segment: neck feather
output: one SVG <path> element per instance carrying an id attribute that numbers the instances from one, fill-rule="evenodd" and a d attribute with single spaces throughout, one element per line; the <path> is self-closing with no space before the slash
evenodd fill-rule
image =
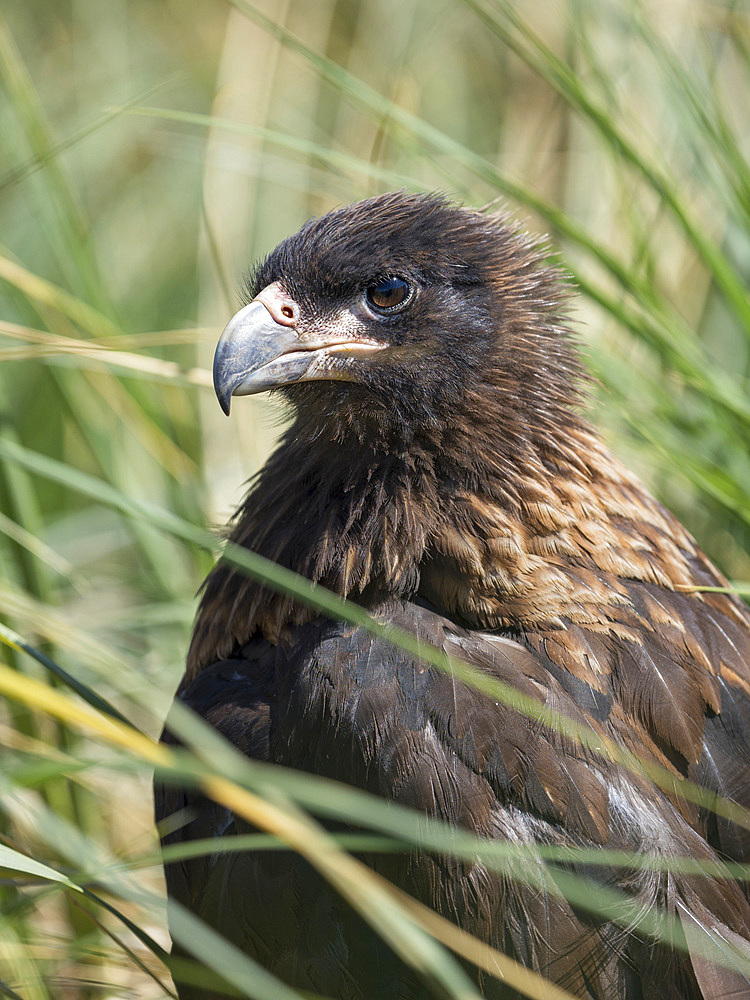
<path id="1" fill-rule="evenodd" d="M 643 580 L 670 587 L 694 583 L 689 564 L 695 545 L 670 514 L 648 496 L 634 477 L 615 462 L 589 427 L 568 412 L 564 434 L 515 432 L 509 421 L 503 435 L 474 426 L 470 436 L 454 425 L 449 433 L 429 429 L 409 440 L 381 440 L 376 447 L 349 439 L 339 443 L 294 426 L 261 473 L 234 517 L 230 539 L 344 596 L 372 608 L 388 599 L 420 596 L 469 627 L 523 630 L 600 620 L 602 604 L 620 602 L 617 578 Z M 317 613 L 264 587 L 220 562 L 206 581 L 188 661 L 188 679 L 208 664 L 232 655 L 258 631 L 275 643 L 290 626 L 311 620 Z"/>

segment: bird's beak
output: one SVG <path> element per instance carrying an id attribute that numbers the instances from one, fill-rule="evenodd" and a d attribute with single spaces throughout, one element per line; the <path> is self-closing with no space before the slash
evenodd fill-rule
<path id="1" fill-rule="evenodd" d="M 338 364 L 342 355 L 378 350 L 386 345 L 348 333 L 329 333 L 324 336 L 302 335 L 297 328 L 300 312 L 296 302 L 288 296 L 277 281 L 262 290 L 257 297 L 234 316 L 223 331 L 216 349 L 213 368 L 214 389 L 223 411 L 229 415 L 231 396 L 259 393 L 277 386 L 308 380 L 346 378 L 345 370 Z"/>
<path id="2" fill-rule="evenodd" d="M 229 415 L 231 396 L 262 392 L 280 383 L 277 361 L 285 357 L 287 366 L 295 367 L 294 359 L 300 367 L 310 359 L 300 358 L 300 341 L 295 329 L 299 311 L 295 302 L 283 292 L 277 281 L 267 287 L 251 302 L 234 315 L 222 333 L 215 352 L 213 370 L 214 387 L 219 402 L 225 414 Z"/>

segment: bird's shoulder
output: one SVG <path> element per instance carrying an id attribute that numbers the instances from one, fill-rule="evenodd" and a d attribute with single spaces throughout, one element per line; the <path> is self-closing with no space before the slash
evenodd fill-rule
<path id="1" fill-rule="evenodd" d="M 696 594 L 669 590 L 652 582 L 616 579 L 611 586 L 618 596 L 600 622 L 566 620 L 513 635 L 502 629 L 487 631 L 465 628 L 423 601 L 392 601 L 373 609 L 377 618 L 415 636 L 417 640 L 475 668 L 480 678 L 492 680 L 526 699 L 525 713 L 500 698 L 493 698 L 366 629 L 321 618 L 288 628 L 278 644 L 257 635 L 227 659 L 205 668 L 182 690 L 181 699 L 244 752 L 257 757 L 351 783 L 491 836 L 499 804 L 517 806 L 527 815 L 564 826 L 566 833 L 601 843 L 609 839 L 611 782 L 627 787 L 631 799 L 654 801 L 665 797 L 657 788 L 639 789 L 604 758 L 540 721 L 546 708 L 611 740 L 641 759 L 750 805 L 745 778 L 750 761 L 750 630 L 744 627 L 746 611 L 726 594 Z M 676 794 L 671 802 L 692 827 L 707 835 L 714 820 Z M 750 844 L 735 844 L 740 832 L 734 827 L 713 840 L 737 860 L 750 854 Z M 601 570 L 594 580 L 600 592 L 608 583 Z M 581 588 L 592 570 L 577 568 Z"/>

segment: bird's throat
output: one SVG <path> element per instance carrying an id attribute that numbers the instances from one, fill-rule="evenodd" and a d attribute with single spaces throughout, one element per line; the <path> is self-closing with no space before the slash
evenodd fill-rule
<path id="1" fill-rule="evenodd" d="M 229 539 L 340 595 L 369 607 L 389 598 L 414 596 L 419 586 L 419 569 L 436 520 L 442 515 L 434 470 L 421 456 L 396 450 L 370 451 L 360 445 L 348 448 L 328 443 L 311 448 L 308 442 L 290 435 L 269 461 L 236 514 Z M 319 612 L 261 585 L 246 575 L 220 562 L 207 579 L 188 658 L 188 676 L 233 652 L 257 632 L 276 643 L 290 627 L 314 619 Z"/>

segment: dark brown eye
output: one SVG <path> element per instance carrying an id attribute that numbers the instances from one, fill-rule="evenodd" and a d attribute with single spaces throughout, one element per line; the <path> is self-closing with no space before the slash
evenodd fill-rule
<path id="1" fill-rule="evenodd" d="M 397 277 L 389 277 L 368 288 L 366 294 L 369 305 L 379 312 L 393 312 L 406 305 L 412 294 L 412 289 L 406 281 Z"/>

